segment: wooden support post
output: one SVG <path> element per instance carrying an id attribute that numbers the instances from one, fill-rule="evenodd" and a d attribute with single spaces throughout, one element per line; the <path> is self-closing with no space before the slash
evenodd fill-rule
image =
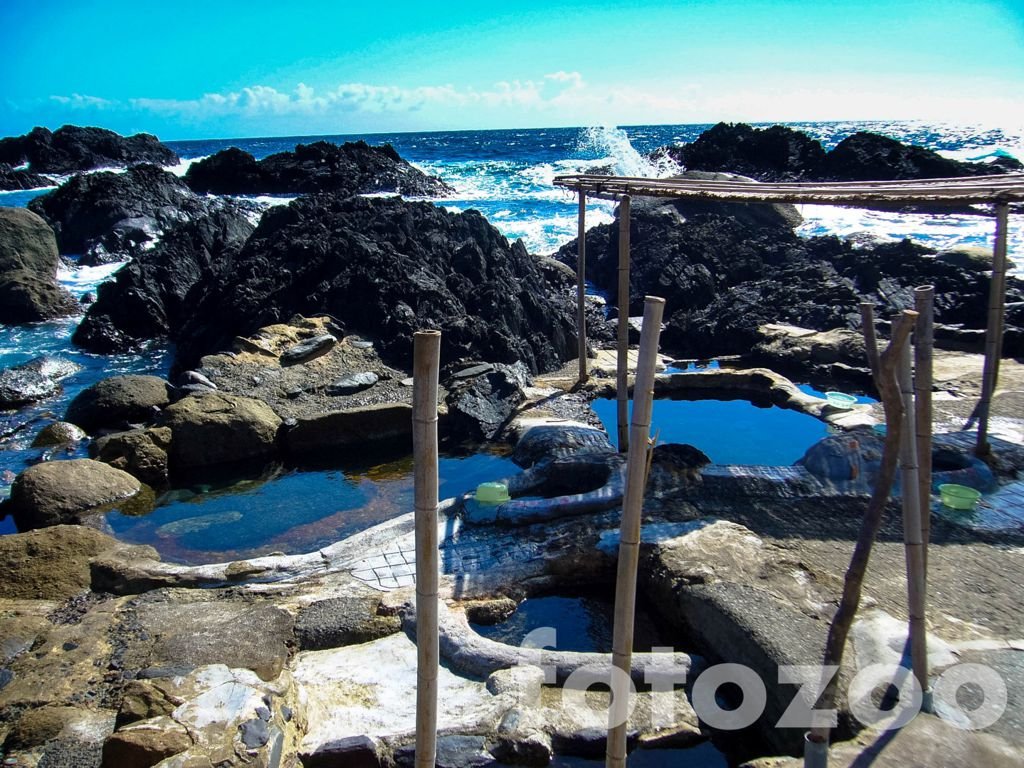
<path id="1" fill-rule="evenodd" d="M 934 286 L 927 285 L 915 288 L 915 309 L 918 313 L 914 338 L 914 393 L 918 469 L 918 478 L 921 521 L 921 536 L 923 547 L 924 576 L 927 583 L 928 552 L 930 537 L 932 470 L 932 445 L 933 419 L 932 398 L 934 330 L 933 326 Z"/>
<path id="2" fill-rule="evenodd" d="M 928 669 L 925 616 L 925 594 L 921 507 L 918 480 L 918 460 L 916 430 L 916 412 L 912 379 L 912 352 L 909 343 L 903 347 L 899 363 L 898 374 L 903 407 L 903 425 L 900 446 L 901 485 L 908 599 L 909 635 L 913 671 L 923 692 L 928 689 Z"/>
<path id="3" fill-rule="evenodd" d="M 634 385 L 626 484 L 624 496 L 617 569 L 612 656 L 614 677 L 610 681 L 613 693 L 609 716 L 609 727 L 606 754 L 606 768 L 622 768 L 626 762 L 626 721 L 629 708 L 629 691 L 622 689 L 621 683 L 629 679 L 633 641 L 637 574 L 640 544 L 642 507 L 646 480 L 647 457 L 652 408 L 654 379 L 664 302 L 662 298 L 646 296 L 636 376 Z"/>
<path id="4" fill-rule="evenodd" d="M 627 195 L 622 197 L 619 208 L 618 284 L 617 360 L 617 427 L 618 448 L 620 452 L 626 452 L 629 446 L 628 383 L 628 353 L 630 290 L 630 220 L 631 198 Z"/>
<path id="5" fill-rule="evenodd" d="M 988 441 L 988 426 L 992 400 L 997 385 L 1002 345 L 1004 305 L 1005 300 L 1007 246 L 1008 206 L 1007 202 L 998 202 L 996 206 L 996 225 L 991 277 L 981 398 L 979 404 L 979 417 L 977 435 L 976 454 L 980 456 L 988 455 L 990 448 Z"/>
<path id="6" fill-rule="evenodd" d="M 579 193 L 578 224 L 577 293 L 578 370 L 578 381 L 582 383 L 588 381 L 587 360 L 586 309 L 586 243 L 585 239 L 586 193 L 581 189 Z"/>
<path id="7" fill-rule="evenodd" d="M 438 505 L 438 419 L 437 410 L 439 359 L 441 332 L 433 330 L 415 332 L 414 338 L 413 397 L 414 503 L 416 564 L 416 624 L 417 670 L 415 768 L 431 768 L 435 767 L 439 652 L 438 617 L 438 588 L 439 574 L 437 509 Z"/>
<path id="8" fill-rule="evenodd" d="M 847 638 L 860 604 L 863 583 L 873 546 L 891 490 L 897 468 L 903 429 L 903 403 L 897 376 L 897 369 L 903 349 L 916 322 L 916 312 L 904 311 L 898 322 L 893 325 L 889 346 L 878 356 L 878 373 L 874 380 L 884 408 L 887 427 L 880 469 L 861 527 L 851 560 L 845 576 L 843 591 L 839 606 L 830 626 L 825 649 L 824 666 L 841 666 Z M 831 710 L 837 697 L 839 675 L 828 675 L 823 680 L 823 691 L 818 703 L 818 709 Z M 822 722 L 815 725 L 808 735 L 809 746 L 827 744 L 829 739 L 830 723 Z"/>
<path id="9" fill-rule="evenodd" d="M 877 336 L 875 324 L 873 303 L 864 301 L 860 303 L 860 309 L 862 320 L 862 331 L 864 336 L 866 355 L 873 378 L 878 376 L 878 359 L 879 355 L 877 343 Z"/>

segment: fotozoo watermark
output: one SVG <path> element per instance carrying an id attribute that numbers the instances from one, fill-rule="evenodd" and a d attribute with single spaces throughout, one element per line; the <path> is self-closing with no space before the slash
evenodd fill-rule
<path id="1" fill-rule="evenodd" d="M 816 665 L 783 665 L 778 667 L 776 680 L 765 681 L 753 668 L 738 663 L 721 663 L 706 668 L 693 680 L 689 701 L 700 722 L 714 729 L 728 731 L 748 728 L 764 715 L 768 701 L 768 684 L 796 687 L 796 694 L 773 726 L 777 728 L 811 729 L 838 725 L 838 709 L 815 709 L 823 691 L 839 672 L 839 667 Z M 964 730 L 982 730 L 996 723 L 1007 710 L 1008 692 L 1005 680 L 995 669 L 981 663 L 959 663 L 945 668 L 932 682 L 926 708 L 951 726 Z M 911 669 L 891 662 L 869 665 L 857 671 L 846 688 L 845 698 L 849 712 L 866 727 L 881 730 L 901 729 L 920 713 L 927 699 Z M 670 663 L 676 650 L 670 647 L 654 647 L 650 655 L 659 659 L 644 670 L 643 683 L 649 689 L 651 726 L 658 729 L 678 725 L 675 691 L 692 677 L 689 665 Z M 595 708 L 586 693 L 597 684 L 611 689 L 612 697 L 629 696 L 624 720 L 608 723 L 612 728 L 628 720 L 636 705 L 637 686 L 627 672 L 603 663 L 581 666 L 569 674 L 561 688 L 565 706 Z M 530 632 L 520 646 L 556 650 L 556 629 L 546 626 Z M 556 668 L 541 664 L 546 684 L 556 684 Z M 730 692 L 728 707 L 720 694 L 724 688 Z M 609 716 L 610 704 L 602 714 Z"/>

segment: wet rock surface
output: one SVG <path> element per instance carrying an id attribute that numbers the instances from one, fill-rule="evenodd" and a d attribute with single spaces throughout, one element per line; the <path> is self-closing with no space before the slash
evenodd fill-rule
<path id="1" fill-rule="evenodd" d="M 454 191 L 438 178 L 426 175 L 401 158 L 391 145 L 371 146 L 362 141 L 349 142 L 339 145 L 321 141 L 306 145 L 298 144 L 294 151 L 277 153 L 258 161 L 249 153 L 233 147 L 191 164 L 185 176 L 186 182 L 197 192 L 223 194 L 299 194 L 334 192 L 348 195 L 389 192 L 410 196 L 436 197 L 450 194 Z"/>
<path id="2" fill-rule="evenodd" d="M 167 166 L 178 162 L 178 156 L 154 136 L 142 133 L 124 137 L 103 128 L 66 125 L 54 131 L 39 126 L 23 136 L 0 139 L 0 163 L 17 166 L 27 162 L 33 173 L 55 173 L 62 174 L 99 168 L 145 163 Z"/>
<path id="3" fill-rule="evenodd" d="M 40 321 L 74 314 L 80 311 L 77 303 L 69 293 L 57 284 L 58 253 L 53 231 L 45 221 L 37 215 L 25 209 L 2 207 L 0 211 L 0 323 L 15 324 Z"/>
<path id="4" fill-rule="evenodd" d="M 15 169 L 10 164 L 0 162 L 0 191 L 24 190 L 40 188 L 55 185 L 54 180 L 49 177 L 21 169 Z"/>
<path id="5" fill-rule="evenodd" d="M 61 387 L 61 381 L 82 369 L 78 364 L 61 358 L 41 356 L 24 363 L 0 371 L 0 408 L 10 408 L 41 400 L 58 393 Z"/>

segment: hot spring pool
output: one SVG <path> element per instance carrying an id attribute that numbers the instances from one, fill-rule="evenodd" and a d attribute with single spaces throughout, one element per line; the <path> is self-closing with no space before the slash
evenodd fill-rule
<path id="1" fill-rule="evenodd" d="M 746 400 L 690 400 L 654 399 L 651 434 L 659 432 L 658 443 L 688 443 L 700 449 L 716 464 L 791 465 L 803 456 L 808 447 L 828 435 L 826 424 L 817 418 L 792 410 L 775 407 L 759 407 Z M 614 442 L 617 431 L 617 404 L 615 399 L 599 398 L 591 404 Z"/>
<path id="2" fill-rule="evenodd" d="M 154 546 L 165 561 L 198 564 L 250 558 L 277 552 L 296 554 L 314 550 L 413 510 L 413 464 L 411 456 L 396 461 L 315 471 L 279 470 L 270 476 L 221 488 L 198 487 L 166 493 L 152 512 L 139 518 L 112 511 L 105 516 L 105 524 L 120 541 Z M 480 482 L 497 479 L 520 471 L 509 458 L 493 454 L 483 453 L 476 455 L 439 458 L 439 499 L 455 496 L 476 487 Z"/>

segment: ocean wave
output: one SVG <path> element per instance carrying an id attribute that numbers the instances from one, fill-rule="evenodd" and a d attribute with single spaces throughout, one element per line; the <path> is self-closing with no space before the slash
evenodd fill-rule
<path id="1" fill-rule="evenodd" d="M 64 266 L 59 267 L 57 273 L 57 281 L 78 298 L 89 292 L 95 292 L 99 285 L 110 280 L 117 271 L 127 263 L 127 261 L 119 261 L 108 264 L 93 266 L 76 265 L 72 267 Z"/>

